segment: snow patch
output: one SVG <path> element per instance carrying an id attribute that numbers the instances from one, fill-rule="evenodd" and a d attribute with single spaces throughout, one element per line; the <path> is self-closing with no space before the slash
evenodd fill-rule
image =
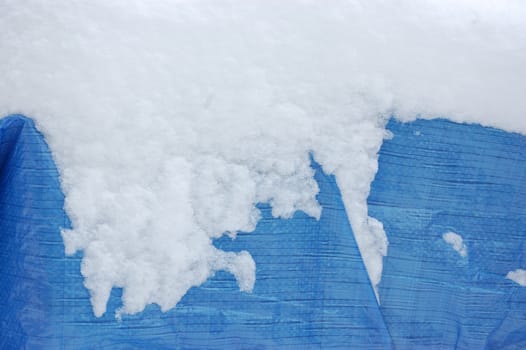
<path id="1" fill-rule="evenodd" d="M 394 113 L 402 120 L 443 116 L 462 122 L 477 122 L 526 134 L 526 21 L 526 3 L 519 1 L 378 1 L 259 0 L 249 1 L 223 0 L 170 1 L 152 0 L 92 0 L 87 2 L 21 0 L 0 2 L 0 114 L 20 112 L 34 118 L 47 139 L 57 163 L 73 229 L 62 232 L 67 254 L 83 251 L 82 271 L 97 317 L 103 314 L 112 287 L 123 287 L 121 315 L 140 312 L 147 304 L 156 303 L 164 310 L 173 308 L 190 287 L 200 285 L 218 269 L 233 272 L 242 290 L 249 291 L 254 285 L 256 268 L 249 252 L 227 253 L 214 248 L 212 240 L 224 234 L 253 230 L 259 219 L 257 202 L 270 202 L 273 216 L 288 218 L 299 209 L 318 219 L 322 211 L 315 199 L 318 190 L 310 165 L 310 151 L 326 172 L 334 174 L 371 281 L 375 289 L 381 280 L 382 260 L 389 244 L 381 223 L 368 216 L 366 200 L 377 169 L 377 152 L 386 136 L 385 120 Z"/>
<path id="2" fill-rule="evenodd" d="M 449 244 L 456 251 L 457 251 L 460 256 L 465 257 L 467 256 L 467 248 L 465 244 L 463 242 L 463 238 L 459 235 L 456 233 L 452 232 L 448 232 L 442 235 L 445 242 Z"/>
<path id="3" fill-rule="evenodd" d="M 505 277 L 515 282 L 524 287 L 526 287 L 526 270 L 520 269 L 516 269 L 516 270 L 508 272 L 507 276 Z"/>

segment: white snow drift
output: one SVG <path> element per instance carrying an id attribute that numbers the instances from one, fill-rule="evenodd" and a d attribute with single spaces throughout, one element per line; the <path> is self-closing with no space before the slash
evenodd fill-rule
<path id="1" fill-rule="evenodd" d="M 123 305 L 119 313 L 139 313 L 147 304 L 156 303 L 164 310 L 172 309 L 191 286 L 199 285 L 220 268 L 234 274 L 243 290 L 249 291 L 254 287 L 256 267 L 249 252 L 227 253 L 212 247 L 211 240 L 224 234 L 253 230 L 258 220 L 257 202 L 270 202 L 275 216 L 290 217 L 297 209 L 319 218 L 320 208 L 314 197 L 318 191 L 309 162 L 309 151 L 326 171 L 335 175 L 372 284 L 380 281 L 387 240 L 381 223 L 368 216 L 366 201 L 377 167 L 377 152 L 386 135 L 385 120 L 393 113 L 403 120 L 446 116 L 457 121 L 475 122 L 526 133 L 526 5 L 520 1 L 421 1 L 215 0 L 176 1 L 160 0 L 104 0 L 80 1 L 1 0 L 0 5 L 0 114 L 20 112 L 34 118 L 47 138 L 59 168 L 73 229 L 62 232 L 67 254 L 83 250 L 82 273 L 91 295 L 95 316 L 103 315 L 111 288 L 123 287 Z"/>

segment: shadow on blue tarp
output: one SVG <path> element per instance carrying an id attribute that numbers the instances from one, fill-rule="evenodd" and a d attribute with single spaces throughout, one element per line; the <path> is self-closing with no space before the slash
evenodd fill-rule
<path id="1" fill-rule="evenodd" d="M 300 212 L 288 220 L 271 218 L 269 205 L 261 204 L 262 218 L 254 233 L 240 234 L 236 240 L 224 237 L 214 242 L 219 248 L 232 251 L 249 250 L 257 264 L 257 279 L 253 294 L 241 293 L 231 275 L 221 271 L 199 288 L 192 288 L 174 310 L 162 314 L 157 306 L 150 306 L 142 313 L 116 321 L 113 313 L 120 305 L 121 290 L 113 289 L 106 315 L 95 319 L 80 272 L 80 255 L 65 258 L 60 229 L 70 225 L 64 210 L 57 171 L 46 143 L 31 121 L 21 116 L 11 116 L 0 121 L 0 339 L 0 348 L 88 349 L 239 348 L 262 349 L 287 348 L 351 348 L 374 349 L 441 348 L 445 349 L 524 348 L 526 344 L 526 289 L 503 277 L 508 271 L 526 267 L 526 200 L 526 137 L 492 129 L 437 120 L 403 124 L 391 121 L 388 126 L 395 136 L 383 145 L 380 156 L 380 169 L 372 188 L 369 203 L 371 215 L 383 222 L 390 242 L 380 289 L 381 308 L 377 304 L 345 213 L 339 191 L 332 176 L 325 175 L 317 164 L 313 163 L 320 192 L 318 199 L 323 208 L 321 220 L 317 221 Z M 469 255 L 463 258 L 441 239 L 442 233 L 453 231 L 463 236 Z"/>

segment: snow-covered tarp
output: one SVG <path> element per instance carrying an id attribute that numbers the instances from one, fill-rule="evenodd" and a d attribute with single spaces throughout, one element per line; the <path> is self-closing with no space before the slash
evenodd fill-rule
<path id="1" fill-rule="evenodd" d="M 224 237 L 213 243 L 224 251 L 250 251 L 257 267 L 257 277 L 252 293 L 240 292 L 234 276 L 220 271 L 200 287 L 191 289 L 174 309 L 164 313 L 154 305 L 139 313 L 116 321 L 112 313 L 121 307 L 122 289 L 113 289 L 108 305 L 109 313 L 95 318 L 80 272 L 81 254 L 65 257 L 60 228 L 71 225 L 63 208 L 63 196 L 49 149 L 29 119 L 12 117 L 0 121 L 0 192 L 2 200 L 0 208 L 0 281 L 2 286 L 0 302 L 1 348 L 91 349 L 96 348 L 379 348 L 429 348 L 460 349 L 495 348 L 522 349 L 526 344 L 526 288 L 506 277 L 508 272 L 525 266 L 526 216 L 526 137 L 483 127 L 457 124 L 441 120 L 409 123 L 392 122 L 387 125 L 394 135 L 380 150 L 380 167 L 369 197 L 369 207 L 372 214 L 384 223 L 390 243 L 379 293 L 382 304 L 378 305 L 344 208 L 339 189 L 333 176 L 326 175 L 316 163 L 312 164 L 320 191 L 317 197 L 322 209 L 319 221 L 300 211 L 287 219 L 273 218 L 270 205 L 260 204 L 261 219 L 253 233 L 239 233 L 236 239 Z M 442 237 L 450 231 L 461 233 L 469 255 L 458 254 Z"/>
<path id="2" fill-rule="evenodd" d="M 22 181 L 4 188 L 3 204 L 5 233 L 7 256 L 19 256 L 11 245 L 27 249 L 40 240 L 22 240 L 23 232 L 60 232 L 47 243 L 58 250 L 51 255 L 37 250 L 28 256 L 41 258 L 51 256 L 72 268 L 55 277 L 59 287 L 71 277 L 80 291 L 89 297 L 89 325 L 104 320 L 129 332 L 133 327 L 124 323 L 131 317 L 142 317 L 158 305 L 163 313 L 178 312 L 189 295 L 225 273 L 234 280 L 239 294 L 249 298 L 257 295 L 264 266 L 257 260 L 259 245 L 230 250 L 217 242 L 256 239 L 259 227 L 270 221 L 283 223 L 302 215 L 314 226 L 326 223 L 326 212 L 335 205 L 324 203 L 320 176 L 334 182 L 348 227 L 352 232 L 366 276 L 380 312 L 390 302 L 385 291 L 413 287 L 383 280 L 396 254 L 397 227 L 386 212 L 371 204 L 379 187 L 386 197 L 408 180 L 417 181 L 424 175 L 413 168 L 451 166 L 444 172 L 452 178 L 438 185 L 412 183 L 384 206 L 401 208 L 399 201 L 423 215 L 437 215 L 430 205 L 464 203 L 465 198 L 442 199 L 450 189 L 459 187 L 468 175 L 454 172 L 465 165 L 460 150 L 439 145 L 459 145 L 476 135 L 494 132 L 503 137 L 483 137 L 471 153 L 497 157 L 484 163 L 470 160 L 466 167 L 480 170 L 493 163 L 520 183 L 524 178 L 521 167 L 526 116 L 526 5 L 519 1 L 334 1 L 255 1 L 209 0 L 55 2 L 51 4 L 36 0 L 0 1 L 0 115 L 25 114 L 36 122 L 16 116 L 4 121 L 2 177 L 7 181 Z M 403 181 L 393 180 L 392 186 L 381 187 L 385 159 L 378 168 L 378 157 L 402 139 L 395 134 L 403 129 L 401 122 L 442 117 L 460 123 L 478 123 L 508 132 L 461 124 L 462 133 L 443 120 L 432 121 L 442 133 L 440 143 L 421 144 L 427 137 L 423 130 L 411 130 L 413 136 L 402 134 L 408 144 L 395 158 L 400 167 L 387 172 L 393 176 L 404 169 L 402 161 L 415 160 Z M 21 258 L 6 259 L 4 278 L 12 281 L 2 305 L 48 298 L 42 307 L 64 305 L 69 298 L 56 299 L 49 288 L 24 288 L 14 281 L 42 282 L 23 271 L 31 260 L 21 253 Z M 519 202 L 525 192 L 502 179 L 490 177 L 467 181 L 478 187 L 473 212 L 483 203 L 489 184 L 501 184 L 501 192 L 520 200 L 499 202 L 493 216 L 510 209 L 503 224 L 511 238 L 520 236 L 523 212 Z M 468 267 L 479 255 L 468 228 L 446 224 L 431 233 L 434 241 Z M 511 262 L 504 272 L 490 270 L 490 275 L 519 289 L 524 283 L 524 264 L 508 256 Z M 398 215 L 395 219 L 415 225 L 404 229 L 417 239 L 428 239 L 423 226 Z M 37 221 L 39 205 L 48 205 L 44 215 L 57 215 L 52 220 Z M 6 316 L 6 322 L 21 322 L 34 314 Z M 419 149 L 430 152 L 430 163 L 415 157 Z M 23 139 L 36 153 L 15 150 Z M 15 340 L 24 330 L 4 327 Z M 32 186 L 26 172 L 46 182 Z M 458 347 L 468 336 L 459 325 Z M 421 256 L 418 270 L 432 269 Z M 367 335 L 383 346 L 384 336 Z M 296 337 L 301 344 L 310 343 L 303 333 Z M 513 148 L 493 153 L 500 143 Z M 465 276 L 486 281 L 485 273 Z M 418 201 L 411 205 L 410 194 L 417 194 Z M 369 293 L 358 305 L 368 305 Z M 45 261 L 42 273 L 52 272 Z M 501 158 L 517 161 L 502 165 Z M 35 136 L 27 139 L 19 129 Z M 493 280 L 477 288 L 493 286 Z M 322 331 L 314 323 L 312 332 Z M 403 269 L 399 276 L 412 275 Z M 487 262 L 500 261 L 492 255 Z M 285 244 L 278 234 L 276 243 Z"/>

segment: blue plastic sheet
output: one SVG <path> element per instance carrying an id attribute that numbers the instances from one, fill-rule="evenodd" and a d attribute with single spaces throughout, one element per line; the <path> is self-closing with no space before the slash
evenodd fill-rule
<path id="1" fill-rule="evenodd" d="M 526 289 L 504 277 L 508 271 L 526 267 L 526 137 L 477 126 L 456 124 L 441 120 L 388 124 L 395 137 L 383 145 L 380 157 L 380 169 L 372 187 L 369 205 L 371 215 L 383 222 L 390 242 L 380 289 L 381 307 L 377 303 L 350 227 L 334 178 L 323 173 L 318 165 L 313 163 L 320 192 L 318 199 L 323 208 L 321 220 L 317 221 L 300 212 L 288 220 L 271 218 L 269 205 L 261 204 L 262 219 L 253 233 L 239 235 L 235 241 L 225 236 L 214 243 L 223 250 L 249 250 L 257 264 L 257 278 L 253 294 L 240 292 L 233 277 L 221 271 L 200 287 L 191 289 L 174 309 L 162 314 L 157 306 L 151 305 L 142 313 L 116 320 L 113 313 L 120 305 L 121 290 L 113 289 L 106 314 L 100 318 L 94 317 L 80 271 L 80 255 L 65 257 L 60 228 L 71 225 L 64 211 L 57 171 L 46 143 L 31 121 L 21 116 L 11 116 L 0 121 L 0 349 L 207 349 L 238 348 L 261 349 L 317 349 L 321 348 L 400 349 L 416 348 L 451 349 L 503 348 L 518 349 L 526 347 Z M 469 255 L 464 259 L 441 239 L 448 230 L 463 235 Z"/>
<path id="2" fill-rule="evenodd" d="M 394 343 L 397 349 L 425 348 L 442 349 L 526 349 L 526 288 L 504 277 L 508 272 L 519 268 L 526 269 L 526 137 L 489 128 L 455 123 L 444 120 L 419 121 L 407 124 L 391 121 L 387 127 L 395 134 L 393 139 L 385 142 L 380 152 L 379 169 L 368 200 L 370 215 L 382 221 L 390 243 L 380 287 L 381 309 Z M 463 258 L 442 239 L 442 235 L 450 231 L 460 234 L 467 247 L 467 257 Z"/>

